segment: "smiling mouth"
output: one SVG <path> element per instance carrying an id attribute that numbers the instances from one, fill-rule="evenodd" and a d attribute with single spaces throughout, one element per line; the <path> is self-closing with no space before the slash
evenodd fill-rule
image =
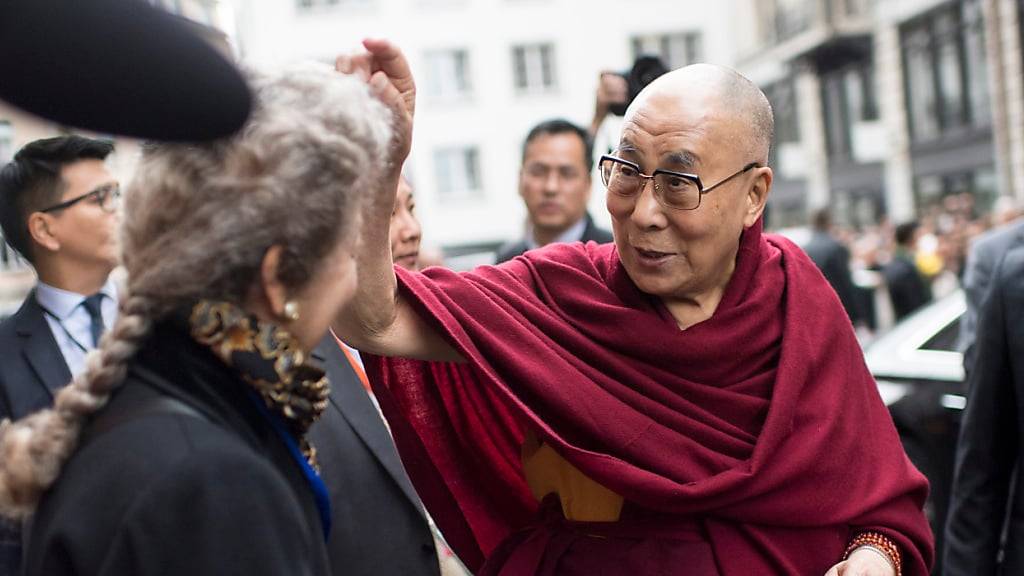
<path id="1" fill-rule="evenodd" d="M 665 259 L 674 255 L 674 253 L 664 252 L 653 250 L 644 249 L 637 247 L 633 247 L 636 252 L 642 259 L 654 261 Z"/>

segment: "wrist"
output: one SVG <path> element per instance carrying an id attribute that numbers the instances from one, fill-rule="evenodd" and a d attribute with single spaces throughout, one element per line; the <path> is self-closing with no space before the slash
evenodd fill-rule
<path id="1" fill-rule="evenodd" d="M 883 534 L 877 532 L 869 531 L 857 534 L 850 542 L 843 556 L 843 560 L 847 559 L 855 552 L 861 550 L 871 551 L 884 557 L 893 569 L 896 576 L 902 576 L 902 560 L 898 545 L 892 540 Z"/>

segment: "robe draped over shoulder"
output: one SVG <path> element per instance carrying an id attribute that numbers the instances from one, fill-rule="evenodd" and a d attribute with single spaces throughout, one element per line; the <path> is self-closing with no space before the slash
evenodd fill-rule
<path id="1" fill-rule="evenodd" d="M 839 300 L 809 258 L 787 239 L 761 234 L 761 222 L 743 233 L 733 276 L 713 317 L 682 331 L 660 301 L 640 291 L 627 276 L 613 244 L 552 245 L 499 265 L 462 273 L 436 268 L 413 274 L 396 268 L 403 297 L 467 359 L 461 364 L 366 356 L 368 372 L 412 481 L 452 546 L 471 569 L 477 570 L 501 542 L 531 529 L 543 514 L 524 477 L 521 450 L 527 430 L 592 479 L 624 498 L 628 506 L 699 525 L 721 574 L 822 574 L 839 560 L 851 535 L 864 530 L 881 531 L 901 546 L 905 575 L 925 576 L 933 560 L 933 540 L 922 508 L 928 484 L 907 458 Z"/>

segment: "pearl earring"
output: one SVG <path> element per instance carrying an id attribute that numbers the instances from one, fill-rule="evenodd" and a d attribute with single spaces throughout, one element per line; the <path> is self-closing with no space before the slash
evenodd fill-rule
<path id="1" fill-rule="evenodd" d="M 300 318 L 300 314 L 299 307 L 298 303 L 292 300 L 290 300 L 285 303 L 283 311 L 283 316 L 288 320 L 293 322 L 298 320 Z"/>

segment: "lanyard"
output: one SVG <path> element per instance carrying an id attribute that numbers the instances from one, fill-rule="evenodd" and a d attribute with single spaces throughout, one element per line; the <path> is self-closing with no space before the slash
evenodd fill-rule
<path id="1" fill-rule="evenodd" d="M 292 458 L 300 467 L 307 482 L 312 490 L 315 502 L 320 516 L 324 540 L 327 541 L 331 527 L 331 516 L 330 499 L 325 484 L 301 452 L 297 443 L 278 416 L 274 414 L 267 408 L 262 399 L 255 391 L 250 391 L 249 397 L 256 405 L 258 409 L 287 447 Z"/>
<path id="2" fill-rule="evenodd" d="M 84 346 L 78 339 L 73 336 L 59 317 L 47 308 L 40 304 L 40 307 L 46 315 L 52 318 L 60 327 L 66 336 L 83 354 L 87 354 L 90 349 Z"/>

